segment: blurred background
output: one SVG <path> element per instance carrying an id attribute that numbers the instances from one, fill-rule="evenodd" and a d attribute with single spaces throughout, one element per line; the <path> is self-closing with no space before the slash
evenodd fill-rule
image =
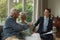
<path id="1" fill-rule="evenodd" d="M 60 17 L 60 0 L 0 0 L 0 30 L 1 32 L 0 33 L 3 31 L 1 30 L 5 22 L 6 18 L 6 17 L 10 15 L 10 12 L 11 8 L 17 8 L 17 9 L 21 11 L 19 12 L 25 12 L 23 11 L 27 12 L 27 20 L 28 22 L 32 22 L 35 23 L 37 19 L 41 16 L 43 16 L 44 10 L 46 8 L 50 8 L 52 12 L 52 13 L 56 18 L 57 16 Z M 58 32 L 54 35 L 58 35 L 54 38 L 56 38 L 56 40 L 60 40 L 60 33 L 60 27 L 58 28 L 57 29 L 59 29 L 59 30 L 56 31 Z M 59 19 L 59 21 L 60 21 L 60 20 Z M 56 29 L 55 29 L 55 30 L 56 30 Z"/>

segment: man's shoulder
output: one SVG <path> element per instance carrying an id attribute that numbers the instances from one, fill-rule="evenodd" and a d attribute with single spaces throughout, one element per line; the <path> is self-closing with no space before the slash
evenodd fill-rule
<path id="1" fill-rule="evenodd" d="M 40 18 L 44 18 L 42 15 Z"/>
<path id="2" fill-rule="evenodd" d="M 13 18 L 11 17 L 7 17 L 6 21 L 4 22 L 13 22 Z"/>
<path id="3" fill-rule="evenodd" d="M 14 19 L 10 16 L 8 16 L 6 20 L 11 20 Z"/>
<path id="4" fill-rule="evenodd" d="M 38 20 L 45 18 L 42 16 L 38 18 L 40 19 Z"/>

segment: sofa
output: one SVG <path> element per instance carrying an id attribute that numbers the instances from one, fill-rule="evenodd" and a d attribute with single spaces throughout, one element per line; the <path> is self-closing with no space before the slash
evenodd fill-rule
<path id="1" fill-rule="evenodd" d="M 3 26 L 1 24 L 0 26 L 0 40 L 1 40 L 2 37 L 1 34 L 3 30 Z"/>

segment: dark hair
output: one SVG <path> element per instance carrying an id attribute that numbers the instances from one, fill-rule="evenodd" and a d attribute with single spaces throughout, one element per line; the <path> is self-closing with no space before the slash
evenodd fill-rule
<path id="1" fill-rule="evenodd" d="M 51 9 L 47 8 L 44 9 L 49 11 L 49 13 L 51 13 Z"/>

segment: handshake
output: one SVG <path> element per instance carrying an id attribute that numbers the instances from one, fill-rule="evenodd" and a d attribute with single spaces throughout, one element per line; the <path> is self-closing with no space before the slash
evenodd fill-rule
<path id="1" fill-rule="evenodd" d="M 33 30 L 34 26 L 33 23 L 29 23 L 29 28 L 25 30 L 22 31 L 22 34 L 29 35 L 35 33 Z"/>
<path id="2" fill-rule="evenodd" d="M 32 27 L 33 27 L 33 23 L 29 23 L 29 26 Z"/>
<path id="3" fill-rule="evenodd" d="M 35 25 L 32 23 L 29 24 L 31 31 L 32 34 L 36 32 L 34 31 L 33 30 Z"/>

